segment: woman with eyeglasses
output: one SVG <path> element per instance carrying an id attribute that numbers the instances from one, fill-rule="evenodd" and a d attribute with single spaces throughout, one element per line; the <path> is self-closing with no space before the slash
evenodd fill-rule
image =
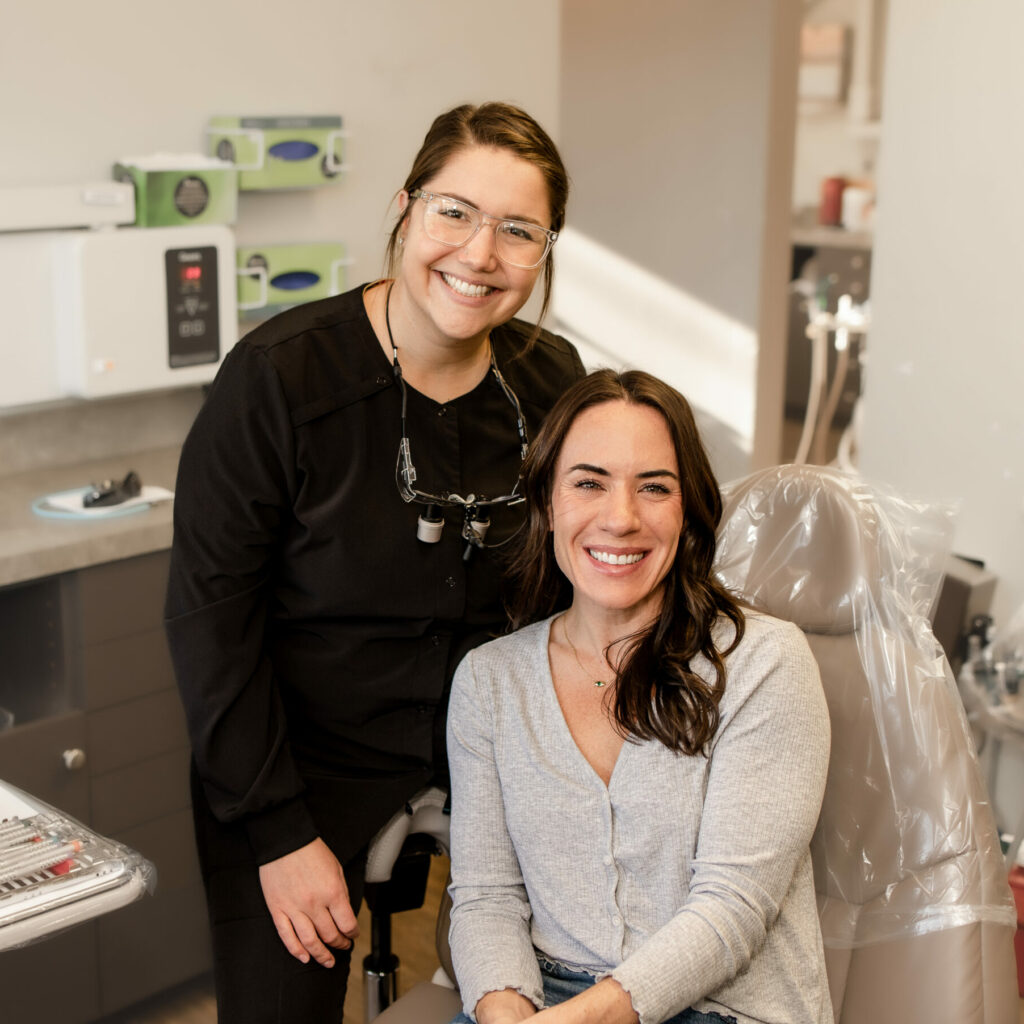
<path id="1" fill-rule="evenodd" d="M 456 107 L 434 120 L 398 198 L 398 216 L 387 249 L 387 277 L 340 296 L 294 308 L 261 325 L 230 350 L 182 450 L 165 625 L 192 739 L 194 823 L 211 918 L 219 1024 L 340 1021 L 368 841 L 417 790 L 447 777 L 443 729 L 451 675 L 465 653 L 504 627 L 496 555 L 522 522 L 518 482 L 526 446 L 557 397 L 584 372 L 578 355 L 567 341 L 514 318 L 542 276 L 545 312 L 552 280 L 551 247 L 563 222 L 569 182 L 554 143 L 528 114 L 507 104 Z"/>

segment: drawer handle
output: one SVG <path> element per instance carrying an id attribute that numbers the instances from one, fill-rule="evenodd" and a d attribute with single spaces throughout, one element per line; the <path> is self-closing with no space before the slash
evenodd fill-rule
<path id="1" fill-rule="evenodd" d="M 87 758 L 85 752 L 79 748 L 74 748 L 63 751 L 62 758 L 65 766 L 68 771 L 77 771 L 81 769 L 85 766 Z"/>

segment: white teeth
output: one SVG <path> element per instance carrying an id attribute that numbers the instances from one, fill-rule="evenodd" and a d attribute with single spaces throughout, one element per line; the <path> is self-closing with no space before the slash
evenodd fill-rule
<path id="1" fill-rule="evenodd" d="M 588 549 L 588 553 L 596 560 L 607 564 L 616 565 L 625 565 L 637 563 L 644 557 L 644 553 L 640 553 L 621 555 L 617 555 L 593 549 Z"/>
<path id="2" fill-rule="evenodd" d="M 442 278 L 448 286 L 457 292 L 467 297 L 482 297 L 491 293 L 494 289 L 488 286 L 482 285 L 473 285 L 458 278 L 446 273 L 442 273 Z"/>

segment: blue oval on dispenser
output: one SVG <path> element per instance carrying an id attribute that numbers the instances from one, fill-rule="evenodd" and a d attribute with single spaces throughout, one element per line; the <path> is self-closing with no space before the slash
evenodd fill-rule
<path id="1" fill-rule="evenodd" d="M 320 148 L 312 142 L 301 140 L 289 140 L 274 144 L 268 149 L 269 154 L 278 159 L 289 161 L 299 161 L 309 159 L 317 155 Z"/>
<path id="2" fill-rule="evenodd" d="M 311 287 L 320 282 L 320 275 L 311 271 L 290 271 L 278 275 L 270 279 L 270 284 L 277 289 L 295 291 Z"/>

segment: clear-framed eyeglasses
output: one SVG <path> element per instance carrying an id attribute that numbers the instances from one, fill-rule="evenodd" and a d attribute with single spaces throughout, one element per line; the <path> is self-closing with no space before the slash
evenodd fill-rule
<path id="1" fill-rule="evenodd" d="M 495 251 L 498 258 L 507 265 L 531 270 L 543 262 L 558 236 L 556 232 L 531 222 L 493 217 L 466 203 L 448 196 L 415 189 L 409 193 L 410 198 L 423 200 L 424 207 L 423 222 L 426 233 L 432 240 L 454 247 L 465 245 L 476 235 L 487 222 L 492 223 L 495 237 Z"/>

